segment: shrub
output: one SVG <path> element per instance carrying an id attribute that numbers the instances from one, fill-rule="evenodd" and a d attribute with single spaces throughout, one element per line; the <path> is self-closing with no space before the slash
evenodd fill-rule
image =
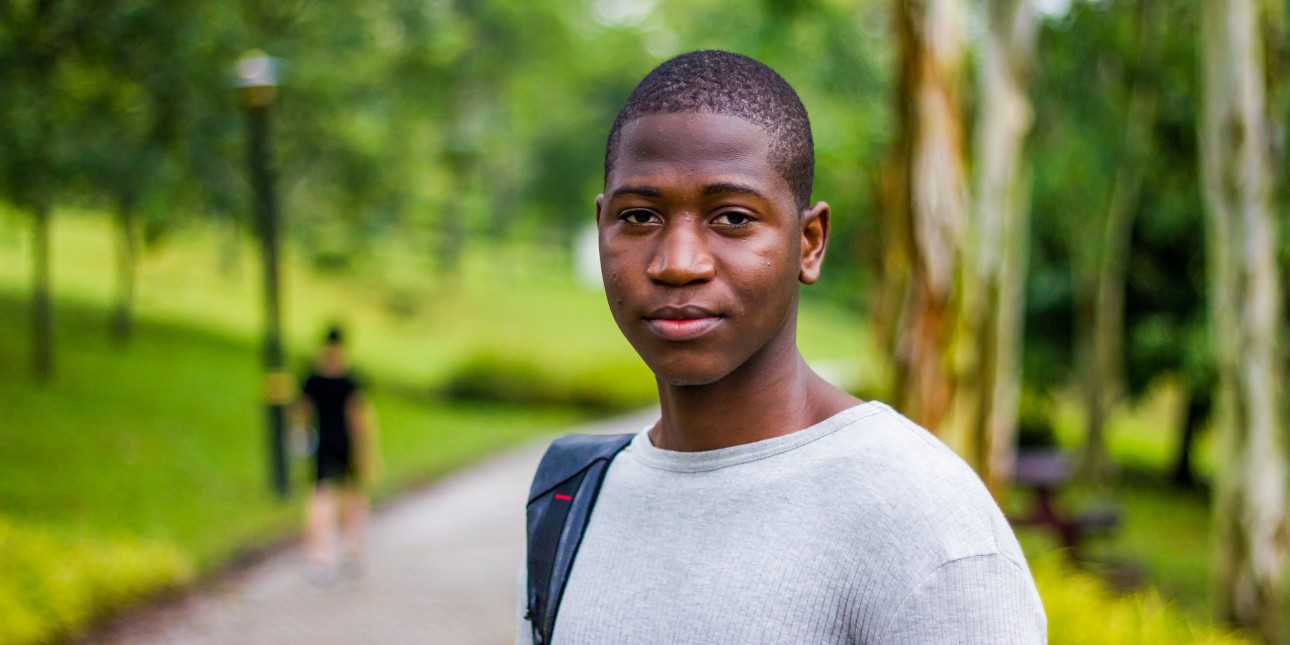
<path id="1" fill-rule="evenodd" d="M 191 580 L 195 569 L 187 556 L 171 546 L 132 540 L 107 540 L 87 535 L 15 523 L 0 516 L 0 642 L 16 644 L 50 642 L 74 633 L 105 613 L 143 597 Z"/>
<path id="2" fill-rule="evenodd" d="M 504 402 L 521 404 L 570 405 L 601 411 L 617 411 L 645 405 L 653 401 L 655 393 L 653 381 L 646 369 L 637 363 L 604 362 L 591 365 L 577 365 L 545 363 L 524 356 L 484 352 L 475 355 L 457 367 L 446 381 L 444 392 L 447 396 L 458 399 Z"/>
<path id="3" fill-rule="evenodd" d="M 1249 638 L 1191 619 L 1175 606 L 1164 600 L 1154 588 L 1127 595 L 1116 595 L 1103 580 L 1091 574 L 1073 569 L 1061 552 L 1053 551 L 1031 560 L 1031 566 L 1048 616 L 1050 645 L 1079 644 L 1109 645 L 1146 643 L 1159 644 L 1184 643 L 1202 643 L 1216 645 L 1254 643 Z"/>

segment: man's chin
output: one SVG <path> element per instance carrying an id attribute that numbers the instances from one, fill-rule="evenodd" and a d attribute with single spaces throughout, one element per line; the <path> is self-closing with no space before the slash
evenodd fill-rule
<path id="1" fill-rule="evenodd" d="M 656 365 L 647 363 L 654 374 L 659 384 L 677 387 L 698 387 L 713 384 L 725 378 L 731 370 L 722 365 L 702 364 L 683 364 L 669 363 Z"/>

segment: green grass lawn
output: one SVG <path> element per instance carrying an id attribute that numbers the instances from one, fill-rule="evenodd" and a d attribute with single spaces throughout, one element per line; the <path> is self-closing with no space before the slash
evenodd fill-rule
<path id="1" fill-rule="evenodd" d="M 116 347 L 103 333 L 106 317 L 99 311 L 64 305 L 60 311 L 58 379 L 45 387 L 13 376 L 12 367 L 25 365 L 24 316 L 14 299 L 0 297 L 0 365 L 6 366 L 0 404 L 0 528 L 11 528 L 9 549 L 0 530 L 0 603 L 32 606 L 41 626 L 33 640 L 73 630 L 118 605 L 212 571 L 241 553 L 273 542 L 298 530 L 307 468 L 297 459 L 295 495 L 286 503 L 277 502 L 268 488 L 265 429 L 258 401 L 258 351 L 247 343 L 178 327 L 146 322 L 129 348 Z M 375 382 L 374 400 L 382 422 L 382 448 L 389 475 L 376 494 L 382 498 L 523 440 L 532 439 L 586 417 L 576 409 L 459 404 L 402 396 Z M 0 613 L 0 642 L 23 642 L 20 631 Z M 74 569 L 63 564 L 74 553 L 87 554 Z M 133 563 L 125 573 L 117 571 L 122 562 Z"/>

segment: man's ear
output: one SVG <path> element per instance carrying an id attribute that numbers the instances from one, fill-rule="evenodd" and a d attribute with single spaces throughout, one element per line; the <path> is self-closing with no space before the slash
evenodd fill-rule
<path id="1" fill-rule="evenodd" d="M 602 193 L 595 198 L 595 221 L 598 227 L 599 226 L 600 220 L 600 214 L 604 201 L 604 194 Z"/>
<path id="2" fill-rule="evenodd" d="M 821 201 L 804 211 L 800 219 L 801 243 L 801 259 L 799 277 L 800 282 L 808 285 L 813 284 L 818 280 L 825 255 L 829 231 L 830 209 L 827 203 Z"/>

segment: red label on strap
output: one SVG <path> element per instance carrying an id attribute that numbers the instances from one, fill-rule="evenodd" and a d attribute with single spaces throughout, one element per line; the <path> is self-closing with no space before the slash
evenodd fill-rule
<path id="1" fill-rule="evenodd" d="M 572 497 L 570 495 L 560 494 L 556 494 L 553 498 L 557 501 L 571 501 Z"/>

